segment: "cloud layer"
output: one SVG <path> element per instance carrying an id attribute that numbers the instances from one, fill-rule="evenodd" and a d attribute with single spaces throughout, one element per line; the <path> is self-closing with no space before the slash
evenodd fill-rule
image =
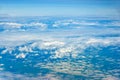
<path id="1" fill-rule="evenodd" d="M 120 75 L 119 72 L 120 72 L 119 68 L 120 62 L 119 56 L 120 58 L 120 43 L 119 20 L 94 20 L 84 19 L 82 20 L 78 18 L 73 19 L 63 18 L 65 19 L 53 18 L 51 19 L 47 18 L 47 20 L 40 20 L 39 22 L 39 19 L 27 21 L 26 20 L 22 21 L 17 20 L 15 21 L 1 21 L 0 24 L 0 61 L 1 59 L 0 66 L 0 79 L 3 80 L 8 79 L 15 80 L 13 79 L 28 80 L 30 79 L 33 80 L 47 79 L 52 80 L 72 80 L 76 79 L 77 80 L 81 79 L 85 80 L 89 79 L 90 80 L 118 80 Z"/>

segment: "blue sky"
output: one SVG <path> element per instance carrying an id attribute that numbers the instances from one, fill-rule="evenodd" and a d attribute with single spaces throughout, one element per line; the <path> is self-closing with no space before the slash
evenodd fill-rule
<path id="1" fill-rule="evenodd" d="M 15 16 L 92 16 L 90 15 L 95 16 L 112 16 L 110 15 L 114 16 L 115 15 L 119 16 L 120 12 L 119 6 L 120 4 L 120 0 L 0 0 L 0 14 L 7 14 Z"/>

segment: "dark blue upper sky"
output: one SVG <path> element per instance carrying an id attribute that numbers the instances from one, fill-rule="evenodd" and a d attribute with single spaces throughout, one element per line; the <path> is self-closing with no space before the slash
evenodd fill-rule
<path id="1" fill-rule="evenodd" d="M 120 13 L 119 14 L 120 9 L 119 11 L 120 0 L 0 0 L 0 14 L 7 14 L 15 16 L 57 16 L 55 15 L 62 16 L 60 15 L 65 16 L 92 16 L 90 15 L 95 16 L 102 16 L 119 15 Z"/>

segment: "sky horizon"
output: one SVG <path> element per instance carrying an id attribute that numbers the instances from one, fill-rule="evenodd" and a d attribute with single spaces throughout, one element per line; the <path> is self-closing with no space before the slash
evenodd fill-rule
<path id="1" fill-rule="evenodd" d="M 13 16 L 92 16 L 90 15 L 97 16 L 120 16 L 120 11 L 119 7 L 120 1 L 118 0 L 1 0 L 0 3 L 0 14 L 7 14 Z"/>

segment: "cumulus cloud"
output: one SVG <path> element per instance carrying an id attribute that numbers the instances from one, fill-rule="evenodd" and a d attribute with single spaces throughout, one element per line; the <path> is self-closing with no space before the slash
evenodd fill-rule
<path id="1" fill-rule="evenodd" d="M 82 37 L 73 38 L 67 39 L 69 38 L 64 38 L 62 41 L 60 37 L 59 39 L 57 38 L 48 36 L 51 38 L 47 39 L 45 38 L 47 37 L 35 35 L 23 35 L 19 37 L 12 35 L 14 36 L 8 36 L 10 35 L 1 37 L 2 39 L 0 41 L 2 44 L 0 44 L 1 47 L 3 45 L 7 47 L 6 49 L 2 51 L 2 54 L 4 54 L 8 52 L 11 53 L 12 49 L 13 51 L 15 46 L 19 46 L 18 50 L 21 52 L 34 52 L 33 50 L 34 48 L 52 50 L 52 49 L 56 49 L 55 53 L 54 51 L 54 56 L 51 57 L 54 58 L 61 58 L 66 56 L 70 56 L 75 57 L 80 53 L 81 53 L 87 48 L 91 46 L 94 47 L 98 48 L 96 47 L 102 46 L 104 47 L 112 45 L 117 44 L 120 42 L 120 38 L 119 37 L 117 38 L 98 38 L 92 37 L 94 38 Z M 30 43 L 28 42 L 32 42 L 31 44 L 27 45 L 27 43 Z M 13 45 L 14 47 L 12 48 L 8 48 Z M 25 46 L 20 46 L 23 45 Z"/>
<path id="2" fill-rule="evenodd" d="M 90 44 L 98 44 L 99 43 L 103 45 L 107 45 L 108 43 L 108 45 L 112 43 L 114 41 L 112 41 L 108 39 L 102 40 L 104 39 L 98 39 L 93 38 L 89 39 L 86 43 L 89 45 Z"/>
<path id="3" fill-rule="evenodd" d="M 73 62 L 69 61 L 69 59 L 67 61 L 53 62 L 48 61 L 48 63 L 35 63 L 37 64 L 33 66 L 36 67 L 40 67 L 44 68 L 57 72 L 64 73 L 72 75 L 82 76 L 90 78 L 98 79 L 109 80 L 118 80 L 117 78 L 111 77 L 105 77 L 109 75 L 114 75 L 107 71 L 105 72 L 95 68 L 93 67 L 101 68 L 99 67 L 104 65 L 97 65 L 99 64 L 94 65 L 91 63 L 89 59 L 93 59 L 91 58 L 97 56 L 95 55 L 84 55 L 84 50 L 88 48 L 89 47 L 94 47 L 98 49 L 99 51 L 99 45 L 103 47 L 115 45 L 119 43 L 120 41 L 119 42 L 118 38 L 85 38 L 86 37 L 82 38 L 80 36 L 80 38 L 76 40 L 77 39 L 70 40 L 66 38 L 64 41 L 52 40 L 38 40 L 34 41 L 30 44 L 25 43 L 25 44 L 21 46 L 22 45 L 16 46 L 18 47 L 13 49 L 16 50 L 15 49 L 20 53 L 14 55 L 16 59 L 26 59 L 28 58 L 25 56 L 29 56 L 32 54 L 28 52 L 33 52 L 35 56 L 36 55 L 39 55 L 35 49 L 37 48 L 38 51 L 42 49 L 47 50 L 56 50 L 51 53 L 48 54 L 51 54 L 50 59 L 54 59 L 61 58 L 61 59 L 65 57 L 70 58 L 70 56 L 74 58 L 80 57 L 78 58 L 81 59 L 76 61 L 78 62 Z M 30 80 L 39 79 L 36 77 L 35 79 L 34 77 L 30 78 L 22 75 L 21 77 L 18 78 L 24 79 L 23 78 L 23 77 L 27 79 L 32 79 Z M 6 48 L 3 52 L 4 54 L 9 51 L 13 51 L 14 50 L 9 48 Z M 48 77 L 52 80 L 57 79 L 59 80 L 57 76 L 57 78 L 54 77 L 46 76 L 43 78 L 48 78 Z M 112 60 L 108 58 L 101 57 L 100 59 L 105 60 L 103 61 L 109 60 L 111 62 Z M 13 79 L 19 77 L 13 77 L 8 76 L 4 79 L 6 79 L 7 77 Z M 112 73 L 114 71 L 113 69 Z M 45 54 L 47 53 L 42 53 Z M 62 76 L 61 78 L 63 79 Z M 15 73 L 14 75 L 16 75 Z"/>
<path id="4" fill-rule="evenodd" d="M 44 41 L 44 43 L 43 41 L 41 45 L 39 45 L 39 47 L 44 49 L 48 49 L 53 48 L 51 49 L 57 48 L 63 46 L 64 46 L 65 43 L 60 41 Z"/>
<path id="5" fill-rule="evenodd" d="M 45 30 L 47 28 L 47 24 L 39 22 L 25 23 L 9 22 L 0 22 L 0 26 L 4 28 L 3 29 L 6 31 L 7 29 L 7 31 L 12 30 L 21 30 L 22 31 L 28 29 L 36 29 Z"/>
<path id="6" fill-rule="evenodd" d="M 35 28 L 35 27 L 39 29 L 39 28 L 43 30 L 47 28 L 47 24 L 35 22 L 33 22 L 29 24 L 25 24 L 23 25 L 27 27 L 31 27 Z"/>
<path id="7" fill-rule="evenodd" d="M 102 23 L 98 20 L 94 21 L 90 20 L 79 20 L 69 19 L 71 20 L 67 19 L 69 20 L 61 20 L 55 21 L 53 25 L 52 26 L 57 28 L 62 27 L 70 27 L 74 28 L 87 27 L 92 26 L 105 27 L 105 28 L 108 27 L 112 27 L 110 26 L 114 27 L 112 26 L 116 27 L 119 27 L 120 25 L 120 21 L 119 20 L 115 21 L 113 20 L 112 22 L 112 20 L 109 22 Z"/>
<path id="8" fill-rule="evenodd" d="M 81 30 L 80 29 L 76 30 L 70 29 L 61 31 L 63 29 L 55 31 L 55 29 L 54 29 L 50 31 L 33 33 L 32 31 L 28 33 L 29 32 L 20 32 L 22 33 L 16 32 L 1 32 L 0 37 L 0 53 L 1 51 L 0 59 L 6 59 L 6 56 L 4 58 L 4 54 L 10 56 L 9 59 L 12 55 L 12 60 L 15 60 L 22 59 L 21 62 L 22 64 L 22 61 L 28 63 L 30 60 L 31 65 L 35 66 L 33 68 L 39 67 L 42 68 L 46 68 L 55 72 L 66 73 L 66 74 L 75 75 L 93 78 L 97 80 L 106 80 L 110 79 L 113 80 L 118 78 L 112 76 L 119 76 L 119 70 L 111 69 L 113 70 L 105 70 L 107 71 L 101 70 L 101 66 L 103 67 L 102 61 L 104 61 L 108 62 L 112 64 L 118 64 L 117 61 L 120 62 L 120 60 L 115 59 L 112 57 L 106 56 L 108 57 L 102 56 L 98 52 L 105 48 L 114 47 L 109 49 L 111 49 L 111 51 L 119 51 L 120 53 L 119 49 L 120 37 L 118 36 L 111 37 L 109 36 L 106 37 L 106 34 L 111 35 L 115 34 L 114 33 L 118 34 L 118 30 L 114 29 L 100 29 L 102 28 L 97 29 L 93 28 L 89 30 L 88 28 L 85 28 Z M 38 22 L 22 23 L 4 22 L 0 22 L 0 26 L 3 26 L 6 30 L 15 29 L 40 29 L 38 28 L 43 29 L 43 30 L 47 28 L 47 24 L 42 23 Z M 87 26 L 102 25 L 99 21 L 95 21 L 73 20 L 59 20 L 54 23 L 55 24 L 49 24 L 54 26 L 52 27 L 71 26 Z M 19 75 L 11 73 L 10 73 L 5 77 L 7 78 L 3 77 L 8 73 L 6 72 L 2 73 L 2 72 L 0 72 L 0 79 L 3 80 L 8 78 L 9 79 L 16 79 L 18 78 L 22 80 L 25 79 L 37 80 L 42 79 L 47 77 L 48 78 L 52 80 L 59 80 L 59 78 L 54 75 L 49 74 L 41 78 L 39 77 L 30 77 L 23 75 Z M 119 25 L 118 21 L 113 23 L 107 24 L 105 23 L 103 26 L 109 25 L 107 26 L 113 25 L 117 26 Z M 93 59 L 95 59 L 99 61 L 93 64 L 92 63 Z M 39 62 L 42 60 L 46 62 L 44 63 Z M 7 65 L 2 63 L 0 65 L 1 66 Z M 2 67 L 0 67 L 1 71 L 4 71 Z M 33 60 L 33 64 L 32 63 L 33 58 L 35 59 L 35 63 Z M 105 35 L 105 37 L 101 37 L 101 35 Z M 109 77 L 108 75 L 113 75 Z M 101 62 L 101 64 L 98 63 Z"/>
<path id="9" fill-rule="evenodd" d="M 79 54 L 84 52 L 84 50 L 90 47 L 94 47 L 99 49 L 100 46 L 105 47 L 112 45 L 118 44 L 120 41 L 117 39 L 99 39 L 93 38 L 90 38 L 86 39 L 82 39 L 80 40 L 79 38 L 79 41 L 73 42 L 69 43 L 71 44 L 66 44 L 66 45 L 60 48 L 55 51 L 55 54 L 53 58 L 62 58 L 66 56 L 70 56 L 73 57 L 73 58 L 78 56 Z"/>
<path id="10" fill-rule="evenodd" d="M 53 25 L 53 27 L 59 27 L 64 26 L 68 26 L 72 25 L 73 26 L 88 26 L 97 25 L 101 25 L 97 22 L 95 22 L 83 21 L 79 20 L 81 21 L 77 20 L 62 20 L 58 21 L 55 21 Z"/>
<path id="11" fill-rule="evenodd" d="M 61 48 L 56 51 L 55 50 L 55 54 L 54 58 L 63 58 L 61 57 L 68 56 L 69 57 L 71 53 L 75 54 L 73 55 L 76 56 L 75 53 L 76 52 L 74 47 L 63 47 Z"/>
<path id="12" fill-rule="evenodd" d="M 19 28 L 23 25 L 19 23 L 7 22 L 0 22 L 0 25 L 2 25 L 6 27 L 7 28 Z"/>
<path id="13" fill-rule="evenodd" d="M 22 53 L 18 53 L 20 54 L 16 55 L 16 58 L 25 58 L 26 56 L 26 54 Z"/>

